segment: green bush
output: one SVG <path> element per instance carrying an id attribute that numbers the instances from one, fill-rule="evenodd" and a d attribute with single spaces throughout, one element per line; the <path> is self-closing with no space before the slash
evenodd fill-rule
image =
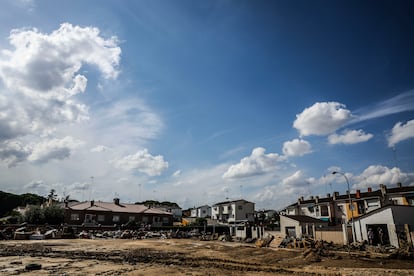
<path id="1" fill-rule="evenodd" d="M 49 224 L 56 225 L 60 224 L 64 222 L 64 209 L 56 205 L 52 205 L 48 207 L 44 209 L 43 208 L 44 214 L 44 218 L 45 222 Z"/>
<path id="2" fill-rule="evenodd" d="M 31 206 L 25 213 L 25 221 L 31 224 L 43 224 L 45 221 L 44 211 L 39 207 L 41 206 Z"/>

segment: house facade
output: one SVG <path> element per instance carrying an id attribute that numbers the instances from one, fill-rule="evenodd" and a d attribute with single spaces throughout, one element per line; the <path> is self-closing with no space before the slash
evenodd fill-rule
<path id="1" fill-rule="evenodd" d="M 169 226 L 173 224 L 173 217 L 171 213 L 155 208 L 150 208 L 144 205 L 120 203 L 119 199 L 115 198 L 113 202 L 89 201 L 80 203 L 70 206 L 65 206 L 65 223 L 72 225 L 83 225 L 87 226 L 104 225 L 121 225 L 133 221 L 139 225 L 164 226 Z"/>
<path id="2" fill-rule="evenodd" d="M 212 209 L 210 206 L 206 205 L 202 205 L 202 206 L 192 208 L 191 211 L 191 217 L 196 218 L 202 218 L 211 217 L 212 213 Z"/>
<path id="3" fill-rule="evenodd" d="M 280 223 L 281 227 L 280 232 L 286 236 L 291 237 L 297 238 L 301 238 L 305 236 L 315 237 L 315 233 L 317 229 L 327 226 L 329 222 L 318 219 L 304 215 L 280 215 Z"/>
<path id="4" fill-rule="evenodd" d="M 402 242 L 407 242 L 413 244 L 414 233 L 414 206 L 402 205 L 388 205 L 358 218 L 354 222 L 357 241 L 367 240 L 372 245 L 391 245 L 399 248 Z"/>
<path id="5" fill-rule="evenodd" d="M 239 222 L 244 221 L 254 222 L 255 218 L 254 219 L 255 210 L 254 212 L 255 203 L 247 201 L 243 199 L 239 199 L 241 200 L 228 201 L 217 203 L 212 206 L 211 213 L 212 218 L 220 222 L 227 223 L 235 223 Z"/>
<path id="6" fill-rule="evenodd" d="M 315 197 L 311 196 L 309 199 L 299 198 L 297 202 L 286 207 L 281 213 L 285 215 L 304 215 L 326 221 L 333 225 L 348 223 L 352 220 L 385 206 L 392 205 L 414 206 L 414 186 L 402 186 L 398 183 L 397 187 L 392 188 L 388 188 L 384 185 L 380 185 L 379 189 L 374 191 L 369 187 L 365 193 L 357 189 L 355 193 L 341 195 L 336 191 L 332 196 L 329 194 L 323 198 Z M 352 206 L 349 200 L 351 196 Z"/>

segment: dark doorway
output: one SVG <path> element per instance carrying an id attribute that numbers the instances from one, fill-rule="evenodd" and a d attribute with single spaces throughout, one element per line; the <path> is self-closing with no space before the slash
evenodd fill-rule
<path id="1" fill-rule="evenodd" d="M 387 225 L 385 224 L 367 224 L 366 227 L 367 227 L 366 232 L 367 230 L 368 241 L 370 244 L 370 239 L 372 239 L 372 245 L 389 245 L 390 243 L 389 238 Z"/>
<path id="2" fill-rule="evenodd" d="M 286 236 L 291 237 L 296 237 L 296 232 L 295 227 L 287 227 L 285 228 L 286 230 Z"/>

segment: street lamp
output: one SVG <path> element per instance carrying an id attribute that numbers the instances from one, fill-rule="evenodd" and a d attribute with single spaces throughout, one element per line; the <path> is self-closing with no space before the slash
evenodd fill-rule
<path id="1" fill-rule="evenodd" d="M 348 196 L 350 204 L 351 216 L 351 224 L 353 239 L 354 242 L 356 238 L 356 237 L 354 221 L 353 214 L 353 210 L 354 208 L 351 196 L 350 186 L 349 181 L 347 177 L 344 173 L 336 171 L 333 171 L 332 174 L 341 174 L 345 179 L 347 183 L 348 192 Z M 349 240 L 348 243 L 349 245 Z"/>

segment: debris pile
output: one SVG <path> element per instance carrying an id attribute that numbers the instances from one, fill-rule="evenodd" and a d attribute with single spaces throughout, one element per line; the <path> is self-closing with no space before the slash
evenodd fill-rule
<path id="1" fill-rule="evenodd" d="M 274 236 L 273 235 L 269 235 L 266 237 L 261 239 L 257 239 L 255 243 L 256 247 L 260 248 L 265 247 L 269 247 L 270 243 L 274 240 Z"/>

